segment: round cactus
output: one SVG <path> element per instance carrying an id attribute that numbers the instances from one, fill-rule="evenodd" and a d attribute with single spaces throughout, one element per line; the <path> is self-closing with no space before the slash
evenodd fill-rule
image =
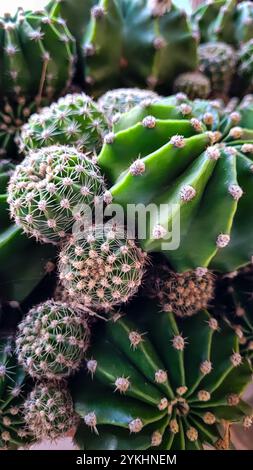
<path id="1" fill-rule="evenodd" d="M 24 401 L 28 392 L 28 384 L 26 374 L 20 365 L 19 367 L 15 354 L 15 344 L 13 338 L 9 337 L 5 338 L 0 338 L 0 449 L 10 450 L 23 446 L 31 442 L 32 437 L 26 428 L 26 424 L 23 417 L 23 407 Z"/>
<path id="2" fill-rule="evenodd" d="M 0 76 L 0 99 L 7 96 L 14 100 L 20 97 L 35 98 L 39 100 L 44 96 L 49 99 L 63 92 L 70 82 L 73 74 L 73 65 L 75 54 L 75 47 L 73 39 L 63 20 L 56 18 L 52 9 L 51 14 L 41 11 L 24 11 L 21 7 L 13 18 L 8 13 L 0 21 L 0 46 L 2 61 Z"/>
<path id="3" fill-rule="evenodd" d="M 199 45 L 199 60 L 200 62 L 199 67 L 200 71 L 204 73 L 210 79 L 212 92 L 216 94 L 226 95 L 230 88 L 233 76 L 235 72 L 236 62 L 236 54 L 232 47 L 224 43 L 219 42 L 217 43 L 207 43 Z"/>
<path id="4" fill-rule="evenodd" d="M 18 361 L 31 376 L 38 379 L 59 380 L 76 372 L 80 365 L 88 346 L 90 333 L 88 324 L 86 319 L 66 304 L 50 300 L 31 309 L 18 327 L 18 332 L 16 341 Z"/>
<path id="5" fill-rule="evenodd" d="M 222 438 L 222 423 L 226 423 L 226 427 L 235 422 L 244 422 L 245 426 L 251 423 L 252 408 L 241 400 L 241 394 L 251 380 L 251 369 L 247 361 L 243 360 L 239 352 L 238 340 L 235 334 L 222 320 L 218 323 L 207 311 L 202 311 L 192 317 L 181 319 L 165 312 L 150 301 L 139 301 L 128 310 L 128 315 L 102 324 L 94 339 L 87 365 L 87 371 L 81 370 L 71 385 L 71 391 L 76 412 L 83 420 L 78 427 L 75 440 L 82 450 L 108 449 L 135 450 L 155 448 L 163 450 L 202 450 L 205 443 L 217 448 L 230 447 L 226 437 Z"/>
<path id="6" fill-rule="evenodd" d="M 151 217 L 146 217 L 146 237 L 139 237 L 141 247 L 148 252 L 162 252 L 168 259 L 174 272 L 186 272 L 200 267 L 229 272 L 249 263 L 253 252 L 253 241 L 251 237 L 253 222 L 250 199 L 253 171 L 253 131 L 240 127 L 240 113 L 234 112 L 227 114 L 215 103 L 198 100 L 191 102 L 182 94 L 145 106 L 136 107 L 126 114 L 115 124 L 113 133 L 106 140 L 98 159 L 100 167 L 112 185 L 109 192 L 108 200 L 121 205 L 126 212 L 128 204 L 143 204 L 146 209 L 156 208 Z M 133 223 L 136 219 L 136 213 L 132 218 Z"/>
<path id="7" fill-rule="evenodd" d="M 98 108 L 92 99 L 83 93 L 79 94 L 70 94 L 60 99 L 49 107 L 43 108 L 39 114 L 32 115 L 27 124 L 24 125 L 21 132 L 19 143 L 20 151 L 27 153 L 31 150 L 55 144 L 66 145 L 72 145 L 85 152 L 90 151 L 97 151 L 101 148 L 104 134 L 109 131 L 109 126 L 103 114 Z"/>
<path id="8" fill-rule="evenodd" d="M 51 146 L 30 153 L 16 169 L 10 181 L 8 190 L 9 194 L 8 200 L 10 207 L 11 215 L 15 220 L 17 224 L 21 226 L 26 234 L 46 243 L 59 243 L 72 228 L 74 222 L 80 219 L 83 205 L 89 205 L 92 209 L 104 190 L 104 183 L 96 164 L 89 159 L 89 155 L 78 152 L 75 148 L 64 146 Z"/>
<path id="9" fill-rule="evenodd" d="M 211 84 L 209 78 L 203 74 L 199 72 L 188 72 L 178 76 L 174 83 L 174 90 L 177 94 L 177 92 L 182 92 L 186 94 L 190 99 L 202 98 L 203 99 L 207 98 L 210 94 L 211 90 Z"/>
<path id="10" fill-rule="evenodd" d="M 139 104 L 148 102 L 153 101 L 159 98 L 159 95 L 152 91 L 148 90 L 144 90 L 136 88 L 120 88 L 122 89 L 117 89 L 106 92 L 98 101 L 98 105 L 101 110 L 108 118 L 112 122 L 116 122 L 120 115 L 121 114 L 129 111 L 135 106 Z"/>
<path id="11" fill-rule="evenodd" d="M 63 248 L 60 254 L 59 267 L 60 278 L 61 282 L 68 292 L 71 297 L 80 299 L 85 306 L 105 310 L 109 310 L 115 305 L 126 302 L 136 293 L 141 283 L 144 272 L 147 259 L 146 253 L 136 246 L 134 240 L 128 240 L 123 230 L 105 226 L 105 227 L 96 226 L 95 228 L 73 237 Z"/>
<path id="12" fill-rule="evenodd" d="M 172 312 L 181 317 L 190 316 L 202 309 L 206 309 L 214 295 L 214 275 L 206 269 L 197 269 L 194 271 L 188 271 L 184 273 L 175 273 L 170 269 L 166 263 L 162 263 L 155 266 L 148 277 L 145 292 L 149 297 L 158 299 L 163 311 Z"/>
<path id="13" fill-rule="evenodd" d="M 24 417 L 27 427 L 37 440 L 47 439 L 54 440 L 67 432 L 75 425 L 76 421 L 71 397 L 65 385 L 61 382 L 60 384 L 50 383 L 39 383 L 30 394 L 24 404 Z"/>
<path id="14" fill-rule="evenodd" d="M 237 73 L 239 80 L 240 93 L 249 91 L 248 92 L 253 90 L 253 58 L 252 60 L 253 52 L 253 38 L 246 43 L 244 43 L 238 53 L 238 62 Z M 253 23 L 252 26 L 253 28 Z"/>

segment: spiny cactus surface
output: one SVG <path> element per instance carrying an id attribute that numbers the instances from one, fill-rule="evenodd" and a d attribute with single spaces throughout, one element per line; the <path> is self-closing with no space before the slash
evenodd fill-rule
<path id="1" fill-rule="evenodd" d="M 238 61 L 237 74 L 240 81 L 238 87 L 240 87 L 240 95 L 242 92 L 249 92 L 253 90 L 253 38 L 241 46 L 238 52 Z M 253 28 L 253 22 L 252 24 L 252 30 Z"/>
<path id="2" fill-rule="evenodd" d="M 90 351 L 90 358 L 87 362 L 87 371 L 81 370 L 70 386 L 76 412 L 83 420 L 78 427 L 75 439 L 80 448 L 85 450 L 104 449 L 132 449 L 141 450 L 153 448 L 166 450 L 202 450 L 205 443 L 218 448 L 229 447 L 229 440 L 222 437 L 222 423 L 226 423 L 226 429 L 231 423 L 243 421 L 246 426 L 250 425 L 252 409 L 241 399 L 242 392 L 251 379 L 251 370 L 247 361 L 243 361 L 239 351 L 238 339 L 232 330 L 223 322 L 219 323 L 205 311 L 199 312 L 196 316 L 181 320 L 168 313 L 161 312 L 151 301 L 137 303 L 129 315 L 101 325 Z"/>
<path id="3" fill-rule="evenodd" d="M 198 98 L 205 99 L 210 95 L 211 89 L 211 84 L 209 78 L 200 72 L 189 72 L 181 74 L 177 77 L 174 83 L 174 90 L 176 93 L 181 92 L 186 94 L 190 99 L 194 99 Z"/>

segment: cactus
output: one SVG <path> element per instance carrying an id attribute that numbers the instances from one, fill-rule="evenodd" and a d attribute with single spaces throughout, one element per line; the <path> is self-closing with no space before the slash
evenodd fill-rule
<path id="1" fill-rule="evenodd" d="M 152 91 L 148 90 L 144 90 L 136 88 L 122 88 L 120 89 L 112 90 L 105 93 L 98 101 L 98 105 L 101 110 L 113 124 L 118 118 L 119 120 L 120 115 L 131 110 L 135 106 L 144 102 L 145 103 L 148 101 L 153 101 L 159 98 L 159 95 Z"/>
<path id="2" fill-rule="evenodd" d="M 74 299 L 79 299 L 84 306 L 91 307 L 108 311 L 115 305 L 126 302 L 136 293 L 141 283 L 147 260 L 146 253 L 136 246 L 134 240 L 128 240 L 124 231 L 118 227 L 117 229 L 110 225 L 105 227 L 97 225 L 93 228 L 86 230 L 81 234 L 74 235 L 70 241 L 63 248 L 60 254 L 59 266 L 60 280 L 70 296 Z"/>
<path id="3" fill-rule="evenodd" d="M 127 311 L 128 315 L 101 324 L 93 343 L 87 363 L 87 371 L 81 370 L 71 384 L 71 391 L 76 412 L 82 419 L 76 433 L 75 440 L 81 449 L 88 450 L 102 449 L 141 450 L 153 448 L 165 450 L 202 450 L 205 443 L 217 448 L 229 447 L 227 435 L 222 439 L 220 425 L 225 422 L 227 430 L 232 422 L 242 421 L 246 427 L 251 424 L 252 408 L 241 400 L 241 395 L 246 386 L 251 380 L 251 369 L 247 361 L 243 361 L 239 351 L 238 339 L 232 330 L 222 320 L 218 323 L 207 311 L 201 311 L 196 316 L 181 320 L 173 315 L 162 312 L 150 301 L 139 301 Z"/>
<path id="4" fill-rule="evenodd" d="M 21 132 L 19 144 L 20 151 L 27 153 L 32 149 L 41 148 L 41 146 L 58 145 L 73 145 L 83 152 L 92 151 L 99 151 L 102 145 L 103 137 L 105 133 L 109 131 L 109 126 L 102 112 L 101 113 L 93 100 L 82 92 L 81 94 L 66 95 L 48 108 L 43 108 L 39 114 L 32 115 L 27 124 L 24 125 Z"/>
<path id="5" fill-rule="evenodd" d="M 232 47 L 224 43 L 219 42 L 217 43 L 207 43 L 199 45 L 199 60 L 200 62 L 199 67 L 200 71 L 209 77 L 211 84 L 212 93 L 217 94 L 222 96 L 228 93 L 231 85 L 233 76 L 235 72 L 236 64 L 236 56 L 235 52 Z"/>
<path id="6" fill-rule="evenodd" d="M 54 17 L 54 12 L 49 13 L 38 11 L 25 11 L 20 8 L 14 17 L 6 14 L 0 21 L 0 46 L 2 61 L 0 79 L 0 99 L 8 97 L 12 100 L 17 100 L 23 97 L 30 99 L 40 101 L 43 96 L 50 99 L 64 91 L 70 83 L 73 72 L 73 65 L 75 54 L 75 48 L 74 41 L 64 22 Z"/>
<path id="7" fill-rule="evenodd" d="M 38 383 L 31 392 L 24 404 L 24 418 L 28 428 L 37 440 L 47 439 L 54 440 L 69 431 L 75 425 L 76 421 L 71 397 L 64 383 L 47 383 Z"/>
<path id="8" fill-rule="evenodd" d="M 150 203 L 154 204 L 157 210 L 152 217 L 147 217 L 146 236 L 140 239 L 141 248 L 149 252 L 160 251 L 166 256 L 175 272 L 184 272 L 200 267 L 229 272 L 249 263 L 253 252 L 251 206 L 250 199 L 252 179 L 253 130 L 240 128 L 240 114 L 233 111 L 229 116 L 215 103 L 198 100 L 192 103 L 181 94 L 144 107 L 136 107 L 121 118 L 114 127 L 114 131 L 106 140 L 98 160 L 101 169 L 112 185 L 107 200 L 120 205 L 126 210 L 128 204 L 143 204 L 147 209 Z M 177 226 L 180 220 L 180 239 L 175 237 L 175 229 L 173 241 L 176 245 L 173 249 L 165 243 L 171 242 L 173 224 Z M 163 210 L 165 204 L 167 209 Z"/>
<path id="9" fill-rule="evenodd" d="M 60 380 L 76 372 L 80 366 L 88 346 L 90 333 L 88 324 L 86 319 L 66 304 L 50 300 L 31 309 L 19 325 L 16 342 L 18 359 L 19 362 L 31 377 L 41 380 Z"/>
<path id="10" fill-rule="evenodd" d="M 64 146 L 50 146 L 30 153 L 16 169 L 10 181 L 8 189 L 8 200 L 10 207 L 11 215 L 26 234 L 45 243 L 58 243 L 64 239 L 71 230 L 74 222 L 80 219 L 83 205 L 89 205 L 92 209 L 96 202 L 103 193 L 104 189 L 104 183 L 96 164 L 89 159 L 87 154 L 80 153 L 75 148 Z"/>
<path id="11" fill-rule="evenodd" d="M 247 92 L 253 91 L 253 61 L 252 57 L 253 53 L 253 39 L 252 39 L 242 45 L 242 46 L 238 53 L 238 59 L 237 74 L 239 81 L 238 87 L 240 90 L 240 94 Z"/>
<path id="12" fill-rule="evenodd" d="M 174 90 L 176 93 L 179 92 L 185 93 L 190 99 L 194 99 L 198 98 L 205 99 L 210 95 L 211 89 L 211 84 L 209 78 L 200 72 L 196 71 L 197 72 L 191 72 L 180 74 L 177 78 L 174 83 Z"/>
<path id="13" fill-rule="evenodd" d="M 178 73 L 195 69 L 197 64 L 197 56 L 196 39 L 192 33 L 186 14 L 171 3 L 171 0 L 136 0 L 132 2 L 124 0 L 101 0 L 91 9 L 91 18 L 82 45 L 86 58 L 86 84 L 90 86 L 94 94 L 99 95 L 110 89 L 120 86 L 134 87 L 148 87 L 152 89 L 169 89 L 171 83 Z"/>
<path id="14" fill-rule="evenodd" d="M 27 378 L 25 373 L 21 366 L 19 366 L 16 358 L 13 338 L 9 337 L 1 337 L 0 342 L 0 449 L 8 450 L 15 449 L 21 446 L 27 445 L 31 442 L 32 438 L 31 434 L 27 431 L 26 426 L 23 416 L 23 405 L 29 389 Z"/>
<path id="15" fill-rule="evenodd" d="M 21 302 L 26 299 L 45 276 L 51 272 L 54 266 L 53 261 L 56 255 L 55 250 L 52 246 L 43 246 L 36 243 L 22 234 L 22 230 L 10 221 L 7 200 L 7 185 L 10 177 L 13 173 L 15 166 L 8 160 L 0 160 L 0 298 L 1 302 L 10 301 Z M 27 256 L 28 251 L 31 255 Z"/>

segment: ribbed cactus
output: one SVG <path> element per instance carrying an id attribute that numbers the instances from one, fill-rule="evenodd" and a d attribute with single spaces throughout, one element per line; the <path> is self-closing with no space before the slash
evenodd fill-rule
<path id="1" fill-rule="evenodd" d="M 26 424 L 23 415 L 23 407 L 24 401 L 28 392 L 28 387 L 27 378 L 25 373 L 21 366 L 19 366 L 15 354 L 15 344 L 13 338 L 9 337 L 5 338 L 1 336 L 0 341 L 0 449 L 8 450 L 17 448 L 25 445 L 31 442 L 32 438 L 31 435 L 26 428 Z"/>
<path id="2" fill-rule="evenodd" d="M 104 191 L 104 184 L 98 168 L 89 157 L 89 155 L 78 152 L 74 147 L 62 146 L 50 146 L 30 153 L 16 169 L 10 181 L 8 192 L 8 200 L 10 207 L 11 215 L 26 234 L 46 243 L 57 243 L 63 240 L 71 230 L 74 223 L 82 217 L 81 212 L 85 204 L 93 208 L 96 202 L 102 195 Z"/>
<path id="3" fill-rule="evenodd" d="M 82 44 L 86 60 L 85 74 L 87 84 L 91 86 L 92 91 L 98 95 L 109 89 L 120 86 L 134 86 L 143 87 L 147 86 L 152 89 L 170 89 L 170 83 L 178 73 L 195 69 L 197 64 L 196 40 L 191 30 L 190 25 L 185 13 L 172 4 L 171 0 L 137 0 L 129 2 L 128 0 L 101 0 L 91 9 L 91 18 Z"/>
<path id="4" fill-rule="evenodd" d="M 190 99 L 194 99 L 198 98 L 205 99 L 210 95 L 211 89 L 211 84 L 209 78 L 200 72 L 196 71 L 197 72 L 190 72 L 182 74 L 178 76 L 174 83 L 174 90 L 176 93 L 179 92 L 185 93 Z"/>
<path id="5" fill-rule="evenodd" d="M 100 326 L 90 351 L 90 358 L 87 362 L 87 371 L 80 371 L 70 387 L 76 412 L 84 420 L 79 425 L 74 439 L 81 449 L 88 450 L 100 449 L 107 450 L 122 449 L 141 450 L 153 448 L 165 450 L 202 450 L 205 443 L 217 448 L 229 448 L 228 431 L 223 438 L 222 423 L 227 431 L 231 423 L 242 421 L 246 427 L 250 426 L 252 410 L 241 398 L 242 391 L 251 380 L 251 369 L 247 361 L 243 360 L 239 352 L 238 339 L 232 330 L 222 321 L 218 322 L 205 311 L 199 312 L 196 316 L 181 320 L 170 313 L 161 312 L 160 308 L 150 301 L 140 302 L 128 310 L 128 316 L 114 319 Z"/>
<path id="6" fill-rule="evenodd" d="M 19 362 L 32 377 L 41 380 L 59 380 L 76 372 L 79 368 L 89 344 L 89 340 L 90 332 L 87 320 L 66 304 L 50 300 L 32 308 L 18 326 L 18 332 L 16 342 L 18 358 Z"/>
<path id="7" fill-rule="evenodd" d="M 124 231 L 118 228 L 97 226 L 95 228 L 85 231 L 80 235 L 74 236 L 63 248 L 60 254 L 59 267 L 60 278 L 61 282 L 73 299 L 79 299 L 84 306 L 91 307 L 108 311 L 115 305 L 126 302 L 137 292 L 142 280 L 147 260 L 146 254 L 135 244 L 134 240 L 128 240 Z"/>
<path id="8" fill-rule="evenodd" d="M 109 91 L 102 95 L 98 101 L 98 105 L 100 109 L 107 117 L 112 123 L 116 122 L 119 119 L 120 115 L 131 110 L 135 106 L 139 104 L 156 100 L 160 97 L 154 92 L 149 90 L 145 90 L 136 88 L 123 88 Z"/>
<path id="9" fill-rule="evenodd" d="M 48 382 L 50 383 L 41 383 L 37 384 L 28 397 L 24 404 L 24 417 L 27 427 L 37 440 L 48 439 L 53 440 L 69 431 L 75 425 L 76 421 L 71 397 L 64 383 L 57 384 Z"/>
<path id="10" fill-rule="evenodd" d="M 253 39 L 243 44 L 238 53 L 238 59 L 237 74 L 239 81 L 238 88 L 240 88 L 240 94 L 245 91 L 248 92 L 253 90 Z M 252 24 L 252 31 L 253 29 L 253 22 Z"/>
<path id="11" fill-rule="evenodd" d="M 199 45 L 199 69 L 210 79 L 212 92 L 214 95 L 217 94 L 222 96 L 228 93 L 231 85 L 236 66 L 236 54 L 232 47 L 224 43 L 218 42 L 213 42 Z"/>
<path id="12" fill-rule="evenodd" d="M 42 11 L 24 11 L 20 8 L 14 17 L 7 15 L 0 20 L 0 47 L 2 59 L 0 78 L 0 98 L 3 99 L 7 96 L 13 100 L 20 97 L 35 98 L 39 100 L 44 96 L 50 99 L 54 96 L 63 92 L 69 84 L 72 77 L 75 52 L 75 48 L 74 41 L 68 29 L 63 21 L 54 17 L 54 13 L 49 14 Z"/>
<path id="13" fill-rule="evenodd" d="M 145 107 L 137 107 L 123 116 L 114 127 L 114 131 L 106 141 L 98 159 L 99 165 L 108 179 L 113 185 L 110 190 L 108 200 L 122 205 L 126 211 L 128 204 L 143 204 L 147 208 L 150 203 L 156 204 L 157 212 L 153 212 L 154 217 L 147 217 L 146 236 L 139 240 L 143 249 L 149 252 L 161 251 L 165 254 L 176 272 L 183 272 L 201 267 L 229 272 L 250 262 L 253 250 L 252 229 L 253 223 L 251 206 L 253 130 L 240 128 L 240 114 L 236 111 L 227 116 L 217 104 L 198 100 L 191 102 L 181 94 Z M 166 243 L 171 242 L 172 222 L 178 226 L 179 219 L 181 223 L 180 231 L 179 246 L 167 247 Z"/>
<path id="14" fill-rule="evenodd" d="M 109 131 L 109 125 L 104 115 L 98 108 L 92 99 L 83 93 L 81 94 L 70 94 L 60 99 L 49 107 L 43 108 L 39 114 L 33 114 L 27 123 L 23 126 L 19 142 L 20 151 L 27 153 L 31 150 L 55 144 L 68 145 L 72 145 L 85 152 L 90 151 L 99 151 L 102 145 L 103 137 L 105 133 Z"/>
<path id="15" fill-rule="evenodd" d="M 56 255 L 55 250 L 53 246 L 43 246 L 24 236 L 21 229 L 10 220 L 7 199 L 7 188 L 8 182 L 16 167 L 9 161 L 0 159 L 0 298 L 2 302 L 9 301 L 21 302 L 29 296 L 42 279 L 54 269 L 54 259 Z M 31 254 L 28 257 L 27 253 Z"/>

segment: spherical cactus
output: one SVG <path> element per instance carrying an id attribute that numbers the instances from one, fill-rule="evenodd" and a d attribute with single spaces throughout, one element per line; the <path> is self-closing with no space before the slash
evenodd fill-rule
<path id="1" fill-rule="evenodd" d="M 240 93 L 245 92 L 253 91 L 253 40 L 253 39 L 244 44 L 242 46 L 238 52 L 238 61 L 237 74 L 239 78 Z"/>
<path id="2" fill-rule="evenodd" d="M 49 99 L 56 95 L 62 93 L 69 84 L 73 73 L 73 66 L 75 54 L 75 43 L 63 20 L 55 18 L 53 10 L 51 14 L 41 11 L 24 11 L 21 7 L 13 17 L 7 14 L 0 21 L 0 46 L 2 59 L 2 63 L 0 77 L 0 99 L 7 96 L 14 100 L 20 97 L 35 98 L 39 100 L 44 96 Z"/>
<path id="3" fill-rule="evenodd" d="M 144 90 L 136 88 L 120 88 L 122 89 L 117 89 L 106 92 L 98 101 L 98 105 L 101 110 L 108 118 L 111 122 L 115 122 L 119 118 L 120 114 L 127 112 L 135 106 L 142 103 L 144 104 L 148 102 L 153 101 L 159 98 L 159 95 L 152 91 L 148 90 Z"/>
<path id="4" fill-rule="evenodd" d="M 235 72 L 236 62 L 236 54 L 232 47 L 224 43 L 218 43 L 209 43 L 203 44 L 199 46 L 199 57 L 200 63 L 199 67 L 200 71 L 210 78 L 212 92 L 215 94 L 226 95 L 229 91 L 233 76 Z"/>
<path id="5" fill-rule="evenodd" d="M 108 191 L 108 200 L 121 205 L 132 224 L 138 223 L 137 231 L 140 245 L 147 252 L 159 252 L 164 254 L 168 260 L 173 271 L 180 273 L 200 268 L 229 272 L 249 263 L 253 252 L 253 241 L 252 237 L 253 217 L 250 200 L 253 172 L 253 148 L 252 144 L 253 132 L 250 126 L 240 127 L 241 114 L 235 111 L 229 114 L 218 103 L 202 100 L 190 101 L 182 94 L 177 94 L 144 107 L 138 106 L 122 116 L 116 124 L 98 157 L 98 163 L 102 171 L 112 186 Z M 129 204 L 145 206 L 144 223 L 141 228 L 135 209 L 130 215 Z"/>
<path id="6" fill-rule="evenodd" d="M 24 370 L 19 366 L 16 358 L 13 338 L 2 338 L 0 340 L 0 449 L 6 449 L 4 450 L 15 449 L 31 442 L 32 438 L 31 433 L 28 432 L 25 421 L 23 417 L 23 405 L 28 392 L 28 384 L 27 377 Z"/>
<path id="7" fill-rule="evenodd" d="M 72 228 L 75 221 L 80 220 L 82 207 L 86 205 L 93 208 L 96 202 L 103 193 L 104 189 L 104 183 L 96 164 L 89 159 L 89 155 L 78 152 L 75 148 L 64 146 L 51 146 L 30 153 L 16 169 L 10 181 L 8 191 L 9 195 L 8 200 L 10 207 L 11 215 L 15 220 L 17 224 L 21 226 L 26 234 L 46 243 L 59 243 Z"/>
<path id="8" fill-rule="evenodd" d="M 169 268 L 167 264 L 163 263 L 155 266 L 147 278 L 146 293 L 149 297 L 158 299 L 163 311 L 172 312 L 181 317 L 190 316 L 202 309 L 207 308 L 214 294 L 214 275 L 206 269 L 202 268 L 192 271 L 188 271 L 184 273 L 175 273 Z"/>
<path id="9" fill-rule="evenodd" d="M 207 98 L 210 94 L 211 90 L 211 84 L 209 78 L 203 74 L 199 72 L 188 72 L 178 76 L 174 83 L 174 90 L 177 94 L 177 92 L 182 92 L 186 94 L 190 99 L 202 98 L 203 99 Z"/>
<path id="10" fill-rule="evenodd" d="M 24 404 L 24 417 L 27 427 L 37 440 L 48 439 L 53 440 L 65 434 L 75 425 L 76 421 L 71 397 L 64 383 L 57 384 L 48 382 L 50 383 L 39 383 L 30 394 Z"/>
<path id="11" fill-rule="evenodd" d="M 134 240 L 128 240 L 123 230 L 97 226 L 95 228 L 73 237 L 63 248 L 60 254 L 59 267 L 60 279 L 63 285 L 67 290 L 70 296 L 74 298 L 78 298 L 85 306 L 99 309 L 108 310 L 115 305 L 126 302 L 132 296 L 136 293 L 141 283 L 144 272 L 147 259 L 146 253 L 136 246 Z"/>
<path id="12" fill-rule="evenodd" d="M 18 361 L 31 376 L 40 380 L 59 380 L 76 372 L 80 365 L 89 344 L 89 338 L 90 334 L 87 320 L 66 304 L 50 300 L 31 309 L 18 327 L 18 332 L 16 341 Z"/>
<path id="13" fill-rule="evenodd" d="M 87 371 L 81 369 L 71 384 L 71 392 L 76 412 L 82 419 L 76 433 L 75 440 L 81 450 L 109 449 L 140 450 L 156 448 L 163 450 L 200 450 L 206 443 L 214 447 L 229 446 L 229 440 L 223 439 L 222 422 L 228 426 L 234 422 L 251 422 L 252 408 L 241 400 L 241 396 L 245 388 L 251 381 L 251 366 L 240 356 L 238 339 L 232 330 L 221 319 L 219 323 L 204 310 L 191 317 L 182 319 L 161 311 L 160 307 L 150 301 L 140 300 L 127 309 L 127 315 L 104 323 L 94 339 L 87 365 Z"/>
<path id="14" fill-rule="evenodd" d="M 51 105 L 50 107 L 42 109 L 41 113 L 32 115 L 27 124 L 23 125 L 19 143 L 20 151 L 25 152 L 29 152 L 30 150 L 54 144 L 67 145 L 73 145 L 82 151 L 97 151 L 101 148 L 104 134 L 108 132 L 109 126 L 102 112 L 100 112 L 97 106 L 91 98 L 83 93 L 79 94 L 67 95 Z"/>

